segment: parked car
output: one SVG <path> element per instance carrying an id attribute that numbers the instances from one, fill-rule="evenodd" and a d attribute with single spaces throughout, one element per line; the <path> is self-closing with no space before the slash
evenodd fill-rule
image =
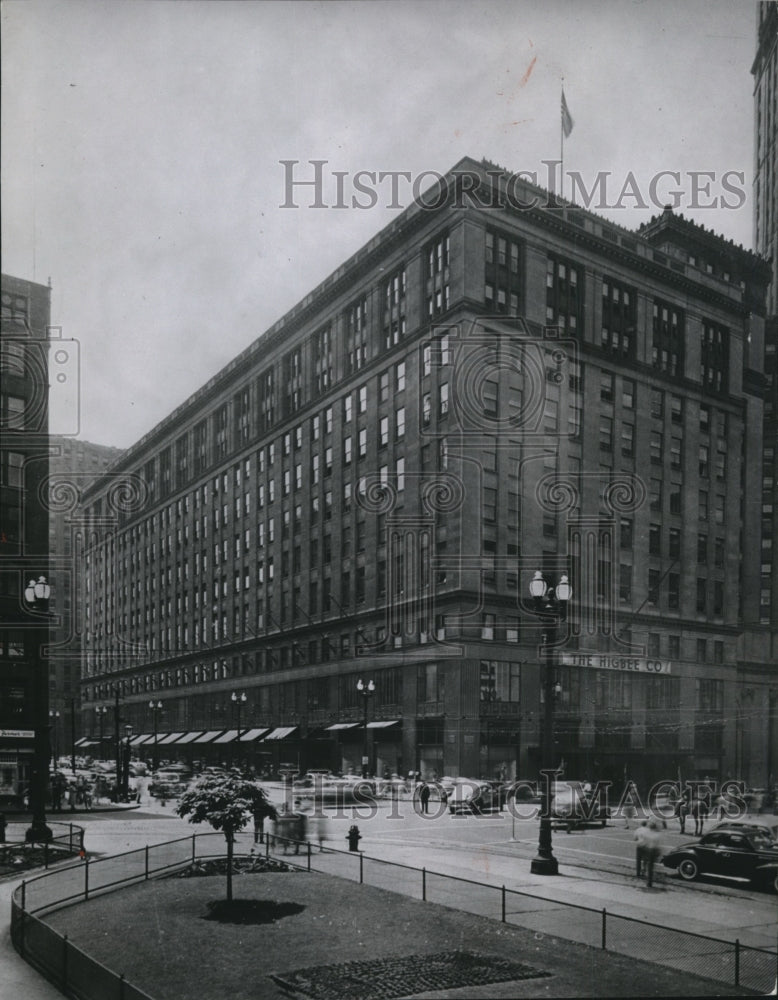
<path id="1" fill-rule="evenodd" d="M 745 820 L 725 820 L 717 824 L 710 832 L 716 832 L 722 830 L 741 830 L 747 833 L 758 833 L 777 843 L 778 841 L 778 825 L 773 826 L 755 821 Z"/>
<path id="2" fill-rule="evenodd" d="M 157 798 L 164 799 L 168 799 L 177 797 L 185 791 L 187 786 L 186 781 L 180 772 L 175 770 L 160 770 L 154 773 L 152 780 L 148 787 L 149 794 Z"/>
<path id="3" fill-rule="evenodd" d="M 448 797 L 448 805 L 450 814 L 480 813 L 500 807 L 501 794 L 499 790 L 495 790 L 487 781 L 471 779 L 456 779 L 454 786 Z"/>
<path id="4" fill-rule="evenodd" d="M 588 825 L 598 825 L 605 828 L 612 811 L 599 797 L 593 798 L 589 792 L 584 792 L 582 782 L 554 782 L 552 788 L 551 818 L 552 826 L 563 827 L 569 834 L 572 830 Z"/>
<path id="5" fill-rule="evenodd" d="M 747 880 L 755 884 L 778 892 L 778 845 L 758 831 L 753 833 L 738 829 L 717 829 L 705 835 L 697 842 L 686 844 L 666 854 L 662 860 L 664 866 L 678 871 L 682 878 L 689 881 L 696 879 L 701 873 L 734 879 Z"/>

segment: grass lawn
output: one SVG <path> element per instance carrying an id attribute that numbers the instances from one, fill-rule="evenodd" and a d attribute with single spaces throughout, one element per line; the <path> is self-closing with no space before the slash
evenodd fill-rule
<path id="1" fill-rule="evenodd" d="M 226 896 L 225 877 L 171 878 L 152 881 L 94 898 L 45 917 L 47 923 L 68 934 L 72 942 L 158 1000 L 280 1000 L 289 997 L 269 974 L 290 975 L 303 968 L 387 959 L 382 997 L 409 995 L 431 988 L 417 979 L 417 988 L 392 993 L 392 977 L 397 975 L 398 960 L 456 951 L 475 952 L 524 964 L 551 976 L 453 991 L 446 996 L 485 997 L 732 996 L 733 989 L 678 972 L 381 890 L 317 873 L 293 872 L 237 875 L 232 883 L 237 910 L 265 922 L 245 923 L 206 919 Z M 335 1000 L 373 994 L 358 992 L 329 994 Z"/>

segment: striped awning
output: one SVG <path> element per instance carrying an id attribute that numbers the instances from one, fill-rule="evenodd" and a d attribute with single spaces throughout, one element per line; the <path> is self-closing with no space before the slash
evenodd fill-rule
<path id="1" fill-rule="evenodd" d="M 269 728 L 266 727 L 262 728 L 253 728 L 242 732 L 240 738 L 240 742 L 252 742 L 257 740 L 265 734 L 269 732 Z"/>
<path id="2" fill-rule="evenodd" d="M 357 722 L 349 722 L 345 723 L 336 723 L 326 727 L 326 731 L 336 731 L 347 730 L 352 729 L 357 727 L 361 724 Z"/>
<path id="3" fill-rule="evenodd" d="M 369 729 L 383 729 L 398 725 L 401 720 L 377 720 L 375 721 L 368 722 L 367 727 Z"/>
<path id="4" fill-rule="evenodd" d="M 225 732 L 218 736 L 213 742 L 215 744 L 223 744 L 235 741 L 238 735 L 238 730 L 234 729 Z"/>
<path id="5" fill-rule="evenodd" d="M 175 732 L 166 734 L 158 739 L 158 745 L 168 745 L 177 741 L 186 734 L 182 732 Z"/>
<path id="6" fill-rule="evenodd" d="M 177 745 L 188 744 L 193 742 L 200 736 L 204 735 L 203 731 L 200 730 L 196 731 L 185 732 L 177 741 Z"/>
<path id="7" fill-rule="evenodd" d="M 195 737 L 193 741 L 196 744 L 203 744 L 213 742 L 216 738 L 222 734 L 223 730 L 218 730 L 214 731 L 209 731 Z"/>
<path id="8" fill-rule="evenodd" d="M 286 738 L 298 730 L 296 726 L 292 726 L 290 727 L 278 727 L 263 738 L 263 742 L 271 740 L 281 740 Z"/>

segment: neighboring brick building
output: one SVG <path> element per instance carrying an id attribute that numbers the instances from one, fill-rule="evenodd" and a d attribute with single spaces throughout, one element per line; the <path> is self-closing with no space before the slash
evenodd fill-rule
<path id="1" fill-rule="evenodd" d="M 559 685 L 554 750 L 568 777 L 633 778 L 641 784 L 681 775 L 765 781 L 767 715 L 735 713 L 744 651 L 743 623 L 759 604 L 763 377 L 766 266 L 758 257 L 668 211 L 634 233 L 573 206 L 548 206 L 546 191 L 466 158 L 448 176 L 451 197 L 436 211 L 413 205 L 133 447 L 84 495 L 92 533 L 85 557 L 82 701 L 86 724 L 117 696 L 140 753 L 157 723 L 167 757 L 241 757 L 261 766 L 281 763 L 360 769 L 366 739 L 369 770 L 534 778 L 538 762 L 542 624 L 532 610 L 527 585 L 538 568 L 551 583 L 568 572 L 575 592 L 552 667 Z M 758 637 L 748 647 L 748 671 L 761 650 Z M 366 705 L 357 680 L 376 683 Z"/>

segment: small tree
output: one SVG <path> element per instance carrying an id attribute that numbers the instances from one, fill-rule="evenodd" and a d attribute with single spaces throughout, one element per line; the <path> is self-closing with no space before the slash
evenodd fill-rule
<path id="1" fill-rule="evenodd" d="M 232 869 L 234 836 L 243 829 L 251 816 L 276 819 L 276 809 L 267 797 L 265 790 L 236 773 L 224 776 L 209 776 L 201 779 L 181 796 L 176 807 L 177 814 L 182 817 L 188 816 L 191 823 L 207 822 L 216 830 L 222 830 L 227 843 L 227 900 L 232 902 Z"/>

